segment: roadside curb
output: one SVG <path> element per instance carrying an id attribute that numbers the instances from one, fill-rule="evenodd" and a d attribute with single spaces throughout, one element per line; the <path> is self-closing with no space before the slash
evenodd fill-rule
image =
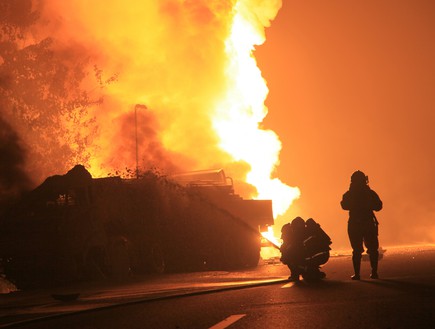
<path id="1" fill-rule="evenodd" d="M 243 284 L 237 284 L 211 288 L 199 288 L 197 290 L 179 293 L 170 294 L 168 290 L 160 292 L 162 295 L 155 296 L 156 294 L 128 301 L 115 303 L 74 311 L 68 311 L 61 313 L 45 315 L 25 320 L 18 321 L 5 324 L 0 324 L 0 328 L 10 328 L 52 319 L 74 315 L 83 313 L 92 312 L 125 306 L 143 303 L 147 303 L 162 300 L 196 296 L 201 295 L 226 291 L 237 290 L 282 283 L 287 283 L 288 281 L 287 276 L 286 278 L 263 280 L 255 282 L 253 281 Z"/>

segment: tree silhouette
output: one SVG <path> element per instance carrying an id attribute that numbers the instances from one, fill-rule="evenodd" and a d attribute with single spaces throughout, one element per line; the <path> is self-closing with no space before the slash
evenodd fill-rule
<path id="1" fill-rule="evenodd" d="M 6 121 L 23 142 L 27 151 L 27 168 L 31 168 L 32 175 L 38 182 L 48 174 L 66 171 L 77 163 L 86 164 L 89 158 L 89 146 L 97 130 L 95 118 L 90 114 L 89 108 L 102 101 L 100 90 L 107 83 L 113 82 L 114 78 L 104 82 L 101 78 L 101 71 L 97 66 L 92 67 L 91 62 L 85 51 L 74 48 L 48 36 L 35 41 L 30 37 L 32 30 L 38 23 L 39 13 L 32 10 L 31 0 L 18 0 L 14 1 L 0 0 L 0 23 L 1 27 L 0 44 L 0 109 L 2 119 Z M 93 78 L 93 91 L 84 86 L 85 81 L 88 85 Z"/>

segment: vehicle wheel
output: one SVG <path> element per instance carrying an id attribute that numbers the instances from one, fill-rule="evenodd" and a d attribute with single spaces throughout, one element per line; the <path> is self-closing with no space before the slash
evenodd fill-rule
<path id="1" fill-rule="evenodd" d="M 220 263 L 223 270 L 233 270 L 241 268 L 241 264 L 243 263 L 243 257 L 242 253 L 240 249 L 241 243 L 237 239 L 237 238 L 233 236 L 229 236 L 226 240 L 222 247 L 223 254 L 222 252 Z"/>
<path id="2" fill-rule="evenodd" d="M 261 249 L 261 236 L 257 234 L 251 234 L 249 237 L 249 242 L 246 247 L 247 247 L 246 252 L 246 257 L 245 266 L 248 267 L 254 267 L 258 266 L 259 261 L 261 256 L 260 257 Z"/>
<path id="3" fill-rule="evenodd" d="M 166 265 L 165 256 L 162 248 L 160 244 L 160 243 L 155 242 L 150 246 L 149 253 L 149 261 L 148 263 L 150 271 L 154 273 L 164 273 L 166 270 Z"/>
<path id="4" fill-rule="evenodd" d="M 106 254 L 104 250 L 100 247 L 94 246 L 87 250 L 84 256 L 82 275 L 85 280 L 97 280 L 104 279 L 108 273 L 107 269 L 106 260 Z"/>
<path id="5" fill-rule="evenodd" d="M 54 281 L 59 284 L 71 283 L 80 280 L 80 274 L 77 262 L 75 257 L 69 256 L 71 257 L 59 257 L 54 263 L 53 273 Z"/>
<path id="6" fill-rule="evenodd" d="M 110 247 L 109 252 L 110 265 L 111 271 L 111 275 L 115 278 L 123 278 L 127 277 L 131 274 L 130 255 L 129 241 L 123 237 L 119 237 L 113 241 Z"/>
<path id="7" fill-rule="evenodd" d="M 232 239 L 226 243 L 225 258 L 225 263 L 228 269 L 240 269 L 257 266 L 260 258 L 260 244 L 261 242 L 259 237 L 249 235 L 249 236 L 240 237 Z"/>

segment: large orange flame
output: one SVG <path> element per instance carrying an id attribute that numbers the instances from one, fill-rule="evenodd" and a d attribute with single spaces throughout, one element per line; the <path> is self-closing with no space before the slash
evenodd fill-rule
<path id="1" fill-rule="evenodd" d="M 277 178 L 271 179 L 271 175 L 279 162 L 279 153 L 281 149 L 281 142 L 273 131 L 260 129 L 259 126 L 267 114 L 267 110 L 264 104 L 268 91 L 267 87 L 252 53 L 255 45 L 261 45 L 264 41 L 264 24 L 268 24 L 270 19 L 275 16 L 278 2 L 267 2 L 255 8 L 250 1 L 239 1 L 235 7 L 235 15 L 233 19 L 231 33 L 226 41 L 226 50 L 229 60 L 227 70 L 229 85 L 226 96 L 219 102 L 213 124 L 220 138 L 220 146 L 238 160 L 242 160 L 250 164 L 250 170 L 247 176 L 247 182 L 253 185 L 257 188 L 259 198 L 273 199 L 274 215 L 283 215 L 293 200 L 299 196 L 299 190 L 286 185 Z"/>
<path id="2" fill-rule="evenodd" d="M 135 142 L 137 147 L 140 168 L 159 167 L 166 171 L 207 169 L 222 166 L 235 180 L 244 181 L 254 186 L 256 190 L 249 197 L 273 199 L 275 217 L 284 213 L 299 194 L 299 189 L 288 186 L 273 176 L 279 161 L 281 142 L 274 132 L 260 127 L 267 113 L 264 102 L 269 92 L 253 55 L 254 48 L 265 41 L 265 29 L 276 16 L 281 6 L 281 0 L 158 0 L 134 1 L 72 0 L 68 1 L 46 0 L 42 18 L 45 24 L 39 26 L 39 35 L 47 34 L 56 39 L 59 51 L 72 50 L 87 54 L 102 70 L 106 78 L 116 74 L 117 82 L 105 87 L 103 104 L 92 108 L 91 115 L 95 116 L 98 127 L 97 134 L 93 133 L 92 156 L 87 162 L 94 177 L 136 166 Z"/>

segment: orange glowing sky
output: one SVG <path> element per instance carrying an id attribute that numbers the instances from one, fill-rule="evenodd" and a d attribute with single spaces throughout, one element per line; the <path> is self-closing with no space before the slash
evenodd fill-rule
<path id="1" fill-rule="evenodd" d="M 5 4 L 10 8 L 10 23 L 24 25 L 24 34 L 12 42 L 13 47 L 0 47 L 0 90 L 8 97 L 0 98 L 0 125 L 8 128 L 30 155 L 23 167 L 36 183 L 49 175 L 64 173 L 78 162 L 85 162 L 94 176 L 136 166 L 134 147 L 139 146 L 139 166 L 143 169 L 159 165 L 164 171 L 211 169 L 222 166 L 237 182 L 236 191 L 244 197 L 253 195 L 253 185 L 257 186 L 258 197 L 287 202 L 301 194 L 284 216 L 277 217 L 274 232 L 278 236 L 282 225 L 297 216 L 316 219 L 333 239 L 333 248 L 348 247 L 346 228 L 347 213 L 340 209 L 341 197 L 348 187 L 351 173 L 360 169 L 369 176 L 371 187 L 377 191 L 384 202 L 384 209 L 379 213 L 381 245 L 435 242 L 434 142 L 435 108 L 435 2 L 431 0 L 337 1 L 305 0 L 278 0 L 201 0 L 93 1 L 22 0 Z M 91 99 L 103 100 L 90 106 L 65 108 L 63 85 L 56 82 L 58 68 L 85 78 L 79 82 Z M 65 85 L 72 100 L 81 90 L 73 79 Z M 50 40 L 50 59 L 40 50 L 44 40 Z M 135 146 L 135 104 L 144 104 L 137 113 L 137 141 Z M 46 91 L 49 85 L 55 103 L 47 102 Z M 94 80 L 94 65 L 101 81 L 111 82 L 100 85 Z M 38 15 L 25 16 L 30 6 Z M 42 55 L 41 62 L 34 60 L 36 54 Z M 33 44 L 41 51 L 32 54 Z M 33 71 L 26 76 L 27 64 Z M 41 84 L 36 77 L 43 76 Z"/>
<path id="2" fill-rule="evenodd" d="M 435 155 L 435 2 L 431 0 L 343 1 L 298 1 L 286 0 L 272 25 L 266 32 L 266 43 L 254 52 L 270 91 L 266 104 L 270 110 L 264 124 L 276 132 L 283 142 L 278 175 L 282 180 L 300 188 L 301 195 L 287 215 L 285 220 L 290 220 L 297 215 L 316 218 L 332 236 L 335 247 L 347 244 L 346 225 L 347 213 L 341 210 L 339 202 L 348 185 L 351 173 L 359 168 L 369 176 L 371 187 L 378 192 L 384 203 L 384 209 L 379 213 L 381 245 L 416 242 L 435 242 L 435 177 L 434 173 Z"/>

